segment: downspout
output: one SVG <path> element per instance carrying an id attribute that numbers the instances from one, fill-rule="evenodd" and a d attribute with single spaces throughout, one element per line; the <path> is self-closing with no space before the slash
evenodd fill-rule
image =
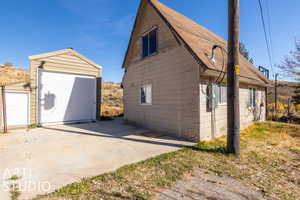
<path id="1" fill-rule="evenodd" d="M 39 67 L 37 67 L 36 72 L 36 85 L 34 89 L 35 91 L 35 107 L 36 105 L 35 113 L 36 111 L 35 118 L 35 124 L 39 126 L 40 125 L 39 122 L 38 118 L 39 112 L 39 99 L 38 101 L 39 95 L 39 88 L 38 90 L 39 86 Z"/>
<path id="2" fill-rule="evenodd" d="M 2 92 L 2 104 L 3 120 L 3 132 L 6 133 L 7 133 L 7 121 L 6 106 L 6 101 L 5 94 L 6 96 L 5 91 L 5 86 L 3 86 L 5 85 L 1 86 Z"/>
<path id="3" fill-rule="evenodd" d="M 214 86 L 212 81 L 210 78 L 210 88 L 211 92 L 210 93 L 210 98 L 209 96 L 211 103 L 211 136 L 213 140 L 216 136 L 216 108 L 215 101 L 214 90 Z"/>
<path id="4" fill-rule="evenodd" d="M 263 121 L 267 121 L 268 119 L 268 88 L 266 85 L 265 90 L 265 120 Z"/>
<path id="5" fill-rule="evenodd" d="M 35 120 L 35 124 L 39 126 L 41 126 L 41 125 L 38 119 L 39 119 L 40 110 L 38 109 L 40 109 L 39 102 L 39 69 L 43 69 L 43 67 L 45 63 L 45 61 L 41 61 L 41 64 L 37 67 L 36 72 L 36 85 L 34 89 L 35 89 L 35 93 L 36 95 L 35 100 L 36 104 L 35 102 L 36 107 L 35 110 L 36 108 L 35 113 L 36 111 Z"/>

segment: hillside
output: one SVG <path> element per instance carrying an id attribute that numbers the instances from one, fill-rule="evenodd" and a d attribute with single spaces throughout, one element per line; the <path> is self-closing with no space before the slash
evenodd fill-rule
<path id="1" fill-rule="evenodd" d="M 17 68 L 11 65 L 0 65 L 0 83 L 1 85 L 6 84 L 22 81 L 29 81 L 30 77 L 29 72 L 29 70 L 25 69 Z"/>
<path id="2" fill-rule="evenodd" d="M 289 102 L 287 102 L 289 98 L 295 95 L 295 86 L 300 83 L 292 82 L 279 81 L 278 84 L 278 101 L 282 102 L 282 103 L 286 104 Z M 273 103 L 275 100 L 275 84 L 274 82 L 272 87 L 268 89 L 268 103 Z"/>
<path id="3" fill-rule="evenodd" d="M 102 84 L 102 107 L 101 105 L 102 111 L 102 116 L 119 116 L 123 114 L 123 90 L 121 87 L 119 83 L 118 83 L 107 82 Z M 0 65 L 0 85 L 13 83 L 21 81 L 29 81 L 30 79 L 30 74 L 29 70 L 25 69 L 17 68 L 11 65 L 12 64 L 7 64 L 5 65 Z"/>
<path id="4" fill-rule="evenodd" d="M 102 113 L 101 111 L 102 116 L 119 116 L 123 114 L 123 89 L 122 89 L 120 84 L 119 83 L 105 82 L 102 85 L 102 107 L 101 105 Z"/>

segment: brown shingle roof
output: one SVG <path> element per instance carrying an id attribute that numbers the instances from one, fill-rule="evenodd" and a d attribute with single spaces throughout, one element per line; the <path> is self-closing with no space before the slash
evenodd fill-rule
<path id="1" fill-rule="evenodd" d="M 217 35 L 200 25 L 188 18 L 179 13 L 156 0 L 148 0 L 154 7 L 176 32 L 181 38 L 189 47 L 192 51 L 202 62 L 207 68 L 213 70 L 218 71 L 222 71 L 223 61 L 223 57 L 220 51 L 216 52 L 215 58 L 216 62 L 215 64 L 209 60 L 208 55 L 210 56 L 213 45 L 219 45 L 223 47 L 223 49 L 227 49 L 227 42 L 221 37 Z M 240 56 L 241 76 L 244 77 L 256 80 L 259 83 L 268 83 L 268 79 L 255 67 L 249 62 L 241 55 Z M 225 66 L 227 58 L 226 53 L 225 54 Z"/>

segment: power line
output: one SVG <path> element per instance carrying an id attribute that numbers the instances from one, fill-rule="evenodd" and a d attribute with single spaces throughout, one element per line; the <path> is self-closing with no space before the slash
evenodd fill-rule
<path id="1" fill-rule="evenodd" d="M 270 13 L 269 4 L 269 0 L 266 0 L 267 13 L 268 21 L 267 19 L 268 25 L 270 42 L 269 40 L 270 44 L 270 46 L 272 59 L 273 61 L 274 56 L 273 41 L 271 31 L 271 22 Z"/>
<path id="2" fill-rule="evenodd" d="M 261 0 L 258 0 L 259 5 L 260 9 L 261 18 L 263 26 L 264 33 L 266 45 L 267 47 L 267 49 L 269 60 L 271 67 L 272 74 L 274 75 L 273 65 L 272 58 L 270 50 L 269 43 L 267 35 L 266 27 L 265 23 L 263 10 Z"/>

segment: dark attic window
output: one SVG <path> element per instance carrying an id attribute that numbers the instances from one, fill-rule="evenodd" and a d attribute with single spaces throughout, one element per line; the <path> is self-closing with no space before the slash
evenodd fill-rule
<path id="1" fill-rule="evenodd" d="M 157 52 L 157 29 L 155 29 L 151 31 L 150 32 L 143 36 L 142 40 L 143 50 L 143 55 L 142 53 L 143 58 L 151 55 Z"/>

